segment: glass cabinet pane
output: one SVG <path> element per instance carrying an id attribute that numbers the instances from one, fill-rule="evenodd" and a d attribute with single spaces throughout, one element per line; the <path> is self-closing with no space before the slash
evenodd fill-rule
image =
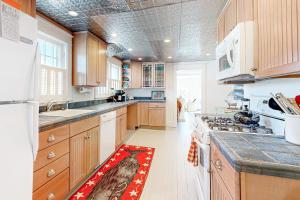
<path id="1" fill-rule="evenodd" d="M 145 64 L 142 69 L 143 71 L 142 70 L 143 78 L 143 87 L 152 87 L 153 85 L 153 79 L 152 81 L 153 73 L 152 75 L 153 71 L 153 66 L 150 64 Z"/>
<path id="2" fill-rule="evenodd" d="M 165 79 L 164 81 L 165 77 L 165 65 L 163 64 L 156 64 L 155 67 L 155 87 L 159 87 L 162 88 L 166 85 L 164 85 Z"/>

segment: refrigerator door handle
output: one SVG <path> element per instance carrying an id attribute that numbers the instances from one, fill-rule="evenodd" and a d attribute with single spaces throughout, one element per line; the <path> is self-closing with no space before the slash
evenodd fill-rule
<path id="1" fill-rule="evenodd" d="M 28 124 L 29 130 L 29 137 L 32 149 L 33 160 L 35 160 L 37 156 L 37 154 L 39 147 L 39 109 L 39 102 L 37 101 L 28 101 L 27 103 L 31 105 L 32 112 L 29 112 Z"/>

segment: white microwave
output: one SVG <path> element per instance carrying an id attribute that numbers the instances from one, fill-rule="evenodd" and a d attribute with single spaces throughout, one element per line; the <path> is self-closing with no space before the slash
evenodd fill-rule
<path id="1" fill-rule="evenodd" d="M 218 63 L 217 80 L 222 80 L 235 77 L 242 75 L 253 75 L 253 71 L 251 70 L 254 66 L 254 21 L 247 21 L 238 24 L 229 34 L 223 41 L 223 42 L 218 45 L 216 49 L 216 55 Z"/>

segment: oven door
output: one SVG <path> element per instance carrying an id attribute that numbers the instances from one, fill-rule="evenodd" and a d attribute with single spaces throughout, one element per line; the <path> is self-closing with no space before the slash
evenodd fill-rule
<path id="1" fill-rule="evenodd" d="M 199 199 L 204 200 L 210 200 L 210 145 L 201 143 L 198 139 L 197 143 L 198 145 L 198 156 L 199 164 L 197 168 L 197 177 L 196 179 L 198 187 Z"/>

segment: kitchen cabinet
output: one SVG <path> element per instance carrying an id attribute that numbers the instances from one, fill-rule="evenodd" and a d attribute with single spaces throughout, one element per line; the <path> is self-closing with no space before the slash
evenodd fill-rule
<path id="1" fill-rule="evenodd" d="M 131 75 L 131 83 L 130 88 L 142 88 L 142 67 L 140 62 L 132 62 L 130 63 Z"/>
<path id="2" fill-rule="evenodd" d="M 148 112 L 149 114 L 148 108 L 149 110 L 149 104 L 147 103 L 140 103 L 140 125 L 148 125 L 149 123 L 149 117 Z"/>
<path id="3" fill-rule="evenodd" d="M 142 64 L 142 87 L 145 88 L 164 88 L 165 86 L 165 64 L 161 63 L 145 63 L 147 64 Z"/>
<path id="4" fill-rule="evenodd" d="M 165 104 L 163 103 L 149 103 L 148 116 L 149 114 L 149 124 L 147 125 L 154 127 L 164 127 L 165 125 Z"/>
<path id="5" fill-rule="evenodd" d="M 215 165 L 212 165 L 211 170 L 211 200 L 232 200 L 232 198 L 223 181 L 219 175 L 218 176 L 217 169 L 213 166 Z"/>
<path id="6" fill-rule="evenodd" d="M 127 129 L 130 130 L 136 130 L 140 125 L 140 104 L 134 104 L 127 107 Z"/>
<path id="7" fill-rule="evenodd" d="M 36 0 L 12 0 L 14 1 L 8 0 L 10 1 L 6 0 L 3 0 L 3 2 L 5 2 L 17 8 L 23 12 L 35 18 L 36 16 Z"/>
<path id="8" fill-rule="evenodd" d="M 214 143 L 212 141 L 211 146 L 211 199 L 214 200 L 270 200 L 268 199 L 277 200 L 282 200 L 284 199 L 295 200 L 299 199 L 300 193 L 299 189 L 300 185 L 300 181 L 297 179 L 292 179 L 273 176 L 262 175 L 243 172 L 237 172 L 231 165 L 226 158 Z"/>
<path id="9" fill-rule="evenodd" d="M 123 143 L 127 138 L 127 107 L 125 107 L 117 110 L 116 125 L 116 134 L 115 149 L 116 149 L 123 144 Z"/>
<path id="10" fill-rule="evenodd" d="M 98 158 L 99 148 L 99 133 L 100 128 L 98 126 L 74 136 L 70 140 L 70 190 L 75 186 L 84 178 L 98 166 L 99 162 Z"/>
<path id="11" fill-rule="evenodd" d="M 256 39 L 256 69 L 256 76 L 261 77 L 270 77 L 286 75 L 300 72 L 300 32 L 299 28 L 300 24 L 300 2 L 296 0 L 277 1 L 271 0 L 266 0 L 262 1 L 258 0 L 254 0 L 254 21 L 257 26 L 255 35 Z"/>
<path id="12" fill-rule="evenodd" d="M 218 35 L 217 34 L 218 39 L 218 43 L 221 43 L 225 38 L 225 15 L 223 14 L 219 16 L 217 27 Z"/>
<path id="13" fill-rule="evenodd" d="M 73 86 L 91 86 L 95 87 L 97 86 L 106 85 L 106 52 L 107 45 L 97 37 L 88 32 L 81 32 L 77 33 L 74 33 L 73 42 Z"/>
<path id="14" fill-rule="evenodd" d="M 237 24 L 237 0 L 229 0 L 226 6 L 226 9 L 224 14 L 225 16 L 225 35 L 227 35 L 234 29 Z"/>

